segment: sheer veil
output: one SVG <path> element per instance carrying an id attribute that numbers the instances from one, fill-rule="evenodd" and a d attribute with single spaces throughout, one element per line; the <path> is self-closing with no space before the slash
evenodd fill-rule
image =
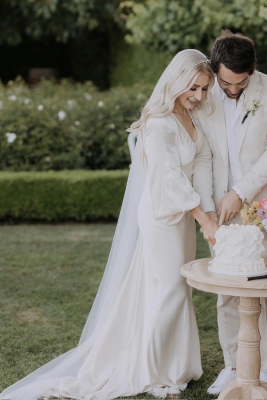
<path id="1" fill-rule="evenodd" d="M 143 135 L 139 133 L 125 193 L 121 210 L 108 260 L 103 277 L 94 302 L 81 336 L 78 346 L 46 364 L 32 373 L 3 391 L 0 395 L 0 399 L 34 400 L 43 395 L 47 390 L 57 386 L 60 379 L 67 376 L 76 377 L 87 355 L 87 351 L 100 331 L 102 323 L 109 313 L 127 274 L 136 247 L 138 232 L 137 212 L 146 176 L 146 164 L 144 154 Z M 186 91 L 192 84 L 192 80 L 197 78 L 196 71 L 194 67 L 200 63 L 207 62 L 207 58 L 200 52 L 192 49 L 179 52 L 173 59 L 161 76 L 146 106 L 153 114 L 153 110 L 159 102 L 168 84 L 175 78 L 177 95 Z M 166 116 L 170 111 L 166 110 L 160 116 Z M 141 130 L 138 126 L 133 130 Z"/>

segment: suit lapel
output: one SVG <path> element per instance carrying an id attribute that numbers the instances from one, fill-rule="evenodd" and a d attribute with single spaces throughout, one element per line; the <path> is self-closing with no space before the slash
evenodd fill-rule
<path id="1" fill-rule="evenodd" d="M 216 135 L 220 151 L 224 162 L 227 169 L 229 164 L 228 153 L 228 145 L 226 125 L 225 120 L 222 99 L 222 94 L 219 85 L 216 80 L 216 82 L 212 91 L 213 99 L 216 108 L 213 114 L 211 115 L 213 126 L 214 131 Z"/>
<path id="2" fill-rule="evenodd" d="M 226 127 L 223 107 L 222 100 L 222 94 L 219 86 L 216 79 L 216 82 L 211 92 L 212 96 L 212 100 L 215 105 L 215 109 L 212 114 L 209 102 L 206 102 L 204 107 L 200 110 L 195 110 L 192 114 L 196 113 L 197 118 L 201 125 L 204 132 L 210 132 L 211 135 L 216 135 L 218 146 L 222 156 L 223 161 L 227 169 L 229 167 L 228 150 L 228 144 Z"/>
<path id="3" fill-rule="evenodd" d="M 244 101 L 244 103 L 255 99 L 257 101 L 259 98 L 261 92 L 262 86 L 261 81 L 259 76 L 256 71 L 250 78 L 250 82 L 246 90 Z M 242 123 L 240 124 L 239 133 L 239 154 L 248 129 L 251 118 L 253 118 L 251 111 L 242 125 Z M 244 106 L 244 110 L 242 110 L 241 115 L 241 121 L 242 121 L 247 111 Z M 255 115 L 256 116 L 257 114 L 257 110 Z"/>

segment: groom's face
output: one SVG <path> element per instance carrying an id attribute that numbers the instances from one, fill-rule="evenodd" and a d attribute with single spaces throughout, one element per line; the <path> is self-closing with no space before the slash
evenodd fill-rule
<path id="1" fill-rule="evenodd" d="M 245 89 L 248 86 L 250 77 L 249 72 L 246 72 L 239 74 L 233 72 L 222 64 L 221 63 L 217 76 L 219 85 L 229 98 L 234 99 L 239 99 L 242 93 Z"/>

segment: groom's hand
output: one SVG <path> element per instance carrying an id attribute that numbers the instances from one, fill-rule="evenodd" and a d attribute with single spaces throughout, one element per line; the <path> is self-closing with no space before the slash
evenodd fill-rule
<path id="1" fill-rule="evenodd" d="M 220 202 L 218 214 L 220 215 L 219 224 L 220 227 L 224 222 L 230 221 L 237 216 L 240 211 L 242 207 L 242 201 L 238 195 L 234 190 L 232 190 L 228 193 L 222 198 Z"/>

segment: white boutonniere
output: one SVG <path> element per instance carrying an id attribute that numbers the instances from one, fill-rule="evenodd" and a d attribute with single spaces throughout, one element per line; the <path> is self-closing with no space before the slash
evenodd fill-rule
<path id="1" fill-rule="evenodd" d="M 244 103 L 244 106 L 247 111 L 242 121 L 242 125 L 244 123 L 250 112 L 251 112 L 254 117 L 256 112 L 262 105 L 262 104 L 256 100 L 254 99 L 250 101 Z"/>

